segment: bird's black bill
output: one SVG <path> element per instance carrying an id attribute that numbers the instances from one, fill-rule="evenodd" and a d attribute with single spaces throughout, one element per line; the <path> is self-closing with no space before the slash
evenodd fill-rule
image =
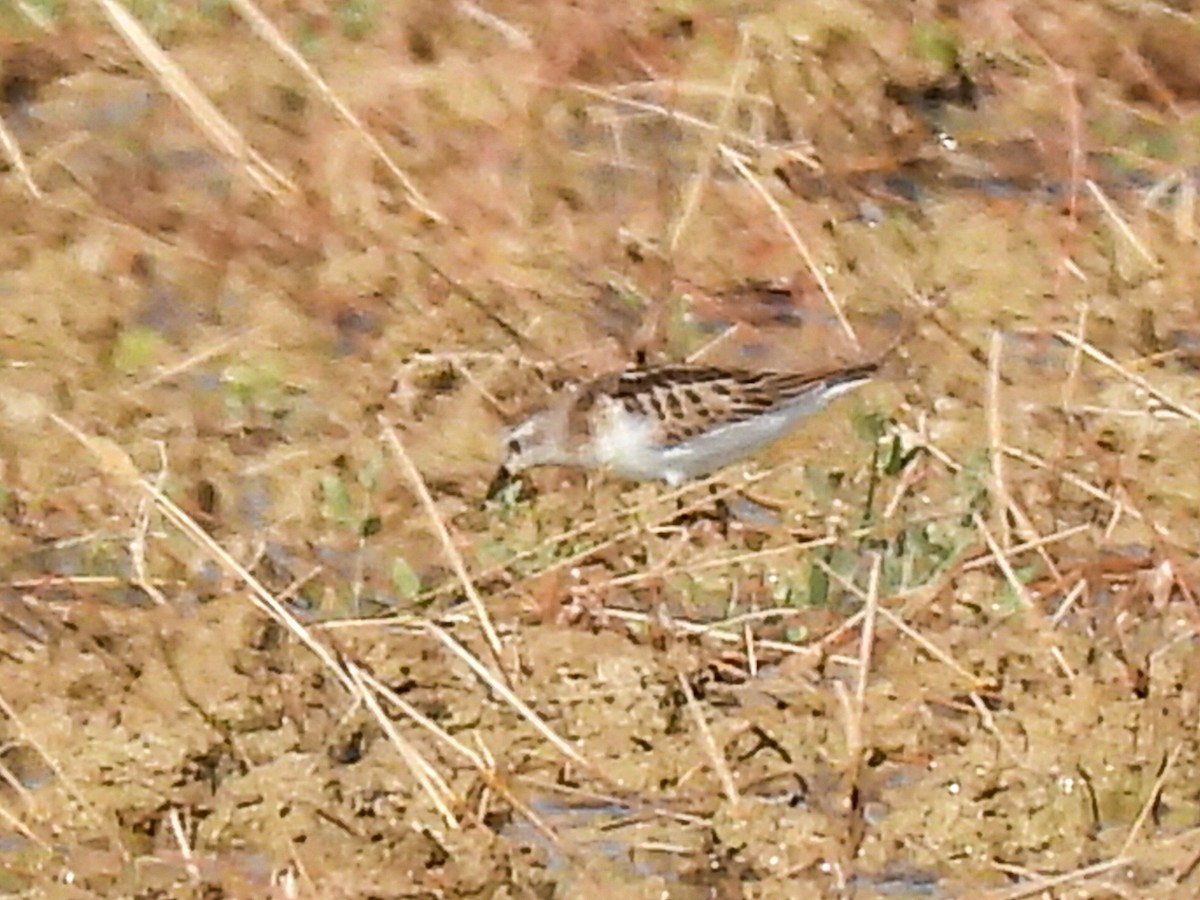
<path id="1" fill-rule="evenodd" d="M 515 502 L 525 497 L 529 492 L 527 483 L 520 473 L 514 473 L 505 467 L 501 466 L 489 485 L 485 497 L 485 501 L 494 501 L 501 498 L 501 495 L 507 495 L 504 502 Z"/>
<path id="2" fill-rule="evenodd" d="M 502 465 L 498 470 L 488 486 L 485 497 L 486 500 L 493 500 L 509 486 L 513 483 L 515 479 L 514 474 Z"/>

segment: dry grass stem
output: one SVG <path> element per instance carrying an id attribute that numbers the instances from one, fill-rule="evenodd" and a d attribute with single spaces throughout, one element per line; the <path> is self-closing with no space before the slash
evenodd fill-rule
<path id="1" fill-rule="evenodd" d="M 380 705 L 373 690 L 368 686 L 358 666 L 350 665 L 346 667 L 358 690 L 358 694 L 386 736 L 441 816 L 447 827 L 456 830 L 461 827 L 450 805 L 461 806 L 462 802 L 436 770 L 414 746 L 399 733 Z"/>
<path id="2" fill-rule="evenodd" d="M 841 715 L 843 725 L 846 748 L 846 766 L 843 772 L 843 782 L 845 786 L 843 793 L 845 807 L 849 810 L 854 789 L 857 784 L 859 768 L 862 760 L 862 754 L 865 743 L 861 730 L 862 720 L 857 714 L 853 697 L 843 680 L 834 680 L 832 685 Z"/>
<path id="3" fill-rule="evenodd" d="M 489 788 L 499 793 L 548 840 L 562 848 L 562 840 L 549 825 L 526 804 L 520 801 L 498 774 L 496 765 L 481 752 L 472 750 L 369 673 L 350 663 L 349 667 L 357 679 L 397 708 L 403 714 L 428 731 L 441 743 L 464 758 L 480 775 Z M 473 732 L 478 741 L 478 734 Z"/>
<path id="4" fill-rule="evenodd" d="M 126 396 L 145 391 L 172 380 L 208 362 L 232 351 L 257 333 L 257 329 L 252 328 L 242 332 L 237 332 L 193 353 L 186 358 L 157 372 L 152 376 L 125 390 Z"/>
<path id="5" fill-rule="evenodd" d="M 1045 537 L 1038 537 L 1015 545 L 1004 551 L 1008 559 L 1013 559 L 1032 550 L 1043 549 L 1055 543 L 1066 540 L 1092 530 L 1094 526 L 1088 523 L 1068 527 Z M 996 562 L 996 556 L 989 551 L 977 557 L 964 561 L 960 567 L 962 571 L 970 571 L 990 566 Z"/>
<path id="6" fill-rule="evenodd" d="M 879 610 L 879 581 L 883 558 L 878 554 L 874 554 L 872 560 L 860 637 L 858 661 L 858 670 L 854 698 L 854 711 L 860 721 L 864 718 L 866 710 L 866 695 L 874 646 L 876 622 Z M 858 732 L 863 733 L 860 725 Z"/>
<path id="7" fill-rule="evenodd" d="M 42 193 L 33 178 L 27 166 L 21 149 L 16 139 L 12 134 L 2 116 L 0 116 L 0 144 L 11 166 L 20 179 L 31 199 L 38 201 L 42 199 Z"/>
<path id="8" fill-rule="evenodd" d="M 13 0 L 14 5 L 27 20 L 37 28 L 44 32 L 50 32 L 53 28 L 53 22 L 44 12 L 28 0 Z"/>
<path id="9" fill-rule="evenodd" d="M 825 276 L 823 268 L 817 261 L 783 209 L 737 152 L 722 144 L 720 150 L 723 157 L 753 189 L 772 213 L 789 239 L 797 250 L 833 312 L 846 338 L 856 350 L 862 349 L 858 339 L 843 311 Z"/>
<path id="10" fill-rule="evenodd" d="M 879 580 L 883 557 L 873 553 L 868 585 L 866 606 L 862 612 L 858 653 L 856 661 L 857 670 L 853 696 L 849 693 L 841 681 L 834 681 L 835 692 L 843 715 L 847 762 L 841 776 L 841 792 L 844 810 L 851 814 L 846 844 L 852 850 L 861 843 L 861 821 L 856 800 L 858 796 L 866 749 L 867 715 L 866 695 L 870 677 L 874 649 L 876 620 L 879 609 L 878 602 Z"/>
<path id="11" fill-rule="evenodd" d="M 32 809 L 35 805 L 34 799 L 28 790 L 21 781 L 0 758 L 0 780 L 5 783 L 26 809 Z M 10 746 L 6 743 L 5 745 L 0 745 L 0 752 L 9 750 Z"/>
<path id="12" fill-rule="evenodd" d="M 982 680 L 959 663 L 950 655 L 917 630 L 906 623 L 900 616 L 885 608 L 881 607 L 878 612 L 880 617 L 887 621 L 931 656 L 951 669 L 969 684 L 978 685 Z"/>
<path id="13" fill-rule="evenodd" d="M 1164 407 L 1185 417 L 1196 423 L 1200 423 L 1200 412 L 1169 397 L 1141 376 L 1131 371 L 1086 341 L 1068 332 L 1060 330 L 1053 333 L 1055 337 L 1065 343 L 1081 351 L 1090 358 L 1110 368 L 1160 402 Z"/>
<path id="14" fill-rule="evenodd" d="M 393 427 L 381 418 L 380 422 L 385 440 L 399 462 L 403 472 L 419 499 L 437 534 L 443 550 L 472 607 L 492 657 L 493 664 L 502 678 L 511 686 L 511 679 L 503 664 L 503 648 L 485 603 L 477 591 L 464 562 L 450 534 L 449 529 L 425 483 L 423 476 L 412 461 Z"/>
<path id="15" fill-rule="evenodd" d="M 972 513 L 972 520 L 988 548 L 996 565 L 1004 575 L 1006 581 L 1020 601 L 1023 608 L 1032 611 L 1035 607 L 1035 601 L 1012 567 L 1009 557 L 1009 552 L 1000 547 L 996 539 L 978 513 Z"/>
<path id="16" fill-rule="evenodd" d="M 926 466 L 923 461 L 918 461 L 905 467 L 901 473 L 889 500 L 884 506 L 881 516 L 882 521 L 892 521 L 900 510 L 904 503 L 912 494 L 915 487 L 925 476 Z"/>
<path id="17" fill-rule="evenodd" d="M 933 658 L 945 664 L 971 685 L 977 685 L 980 679 L 959 663 L 949 654 L 904 621 L 902 617 L 883 606 L 877 600 L 876 605 L 876 615 L 885 619 L 907 637 L 915 642 Z M 865 605 L 869 604 L 869 591 L 865 592 L 820 560 L 814 561 L 830 579 L 837 582 L 842 588 L 852 593 Z M 818 644 L 824 646 L 839 640 L 843 635 L 859 627 L 867 615 L 866 608 L 855 614 L 819 641 Z"/>
<path id="18" fill-rule="evenodd" d="M 9 827 L 46 853 L 52 853 L 54 848 L 30 829 L 14 814 L 0 803 L 0 819 L 7 823 Z"/>
<path id="19" fill-rule="evenodd" d="M 703 745 L 711 767 L 721 785 L 724 794 L 728 802 L 735 804 L 740 801 L 740 796 L 733 776 L 723 755 L 717 745 L 710 728 L 701 710 L 686 676 L 681 672 L 677 672 L 677 680 L 686 702 L 690 714 L 701 736 Z"/>
<path id="20" fill-rule="evenodd" d="M 596 765 L 581 755 L 566 741 L 562 738 L 539 716 L 506 684 L 498 680 L 493 672 L 486 667 L 442 628 L 432 623 L 426 623 L 426 630 L 462 661 L 492 690 L 514 709 L 564 755 L 587 770 L 604 777 Z"/>
<path id="21" fill-rule="evenodd" d="M 719 130 L 717 125 L 702 118 L 662 105 L 623 96 L 608 89 L 577 83 L 571 86 L 576 91 L 629 109 L 651 113 L 656 116 L 706 132 Z M 727 136 L 731 142 L 759 152 L 775 155 L 801 164 L 814 171 L 821 169 L 820 164 L 812 154 L 790 147 L 764 141 L 742 132 L 731 130 Z"/>
<path id="22" fill-rule="evenodd" d="M 738 485 L 730 485 L 711 493 L 703 490 L 722 476 L 718 475 L 655 499 L 648 505 L 664 509 L 663 519 L 676 519 L 708 507 L 759 479 L 749 478 Z M 552 563 L 528 575 L 504 593 L 511 594 L 532 581 L 577 565 L 587 559 L 636 537 L 650 533 L 659 525 L 653 521 L 636 524 L 606 539 Z M 578 536 L 587 534 L 594 529 L 589 522 L 549 538 L 538 547 L 557 545 Z M 666 514 L 666 502 L 680 495 L 694 492 L 701 494 L 698 499 Z M 515 562 L 534 555 L 537 549 L 518 554 L 496 567 L 485 572 L 481 578 L 506 570 Z M 609 518 L 626 517 L 628 511 L 623 511 Z"/>
<path id="23" fill-rule="evenodd" d="M 731 632 L 739 628 L 759 622 L 797 618 L 803 618 L 809 614 L 809 610 L 792 606 L 782 606 L 747 611 L 713 621 L 704 626 L 707 631 L 714 631 L 723 630 Z"/>
<path id="24" fill-rule="evenodd" d="M 1087 327 L 1091 308 L 1091 304 L 1086 300 L 1079 305 L 1079 311 L 1076 325 L 1075 342 L 1070 356 L 1066 378 L 1064 382 L 1061 401 L 1064 411 L 1070 413 L 1075 407 L 1075 400 L 1079 387 L 1079 380 L 1082 364 L 1082 346 L 1086 341 Z"/>
<path id="25" fill-rule="evenodd" d="M 167 821 L 185 864 L 185 869 L 190 880 L 194 883 L 198 883 L 200 879 L 200 871 L 195 862 L 193 850 L 188 841 L 179 807 L 172 807 L 167 814 Z"/>
<path id="26" fill-rule="evenodd" d="M 1022 900 L 1039 895 L 1046 895 L 1053 890 L 1098 876 L 1117 868 L 1131 864 L 1134 861 L 1126 857 L 1117 858 L 1086 866 L 1060 875 L 1040 877 L 1028 884 L 1007 890 L 990 892 L 982 896 L 982 900 Z"/>
<path id="27" fill-rule="evenodd" d="M 1080 578 L 1065 595 L 1056 610 L 1051 616 L 1050 621 L 1056 627 L 1062 623 L 1063 619 L 1067 616 L 1077 600 L 1084 594 L 1088 586 L 1086 579 Z"/>
<path id="28" fill-rule="evenodd" d="M 89 801 L 75 780 L 68 775 L 54 755 L 50 753 L 34 732 L 29 729 L 22 718 L 10 704 L 2 692 L 0 695 L 0 710 L 10 722 L 20 740 L 35 751 L 54 774 L 57 781 L 71 798 L 89 818 L 111 836 L 123 857 L 128 858 L 128 849 L 114 822 L 110 820 Z"/>
<path id="29" fill-rule="evenodd" d="M 455 6 L 461 14 L 470 19 L 489 28 L 501 36 L 512 46 L 520 50 L 531 51 L 536 48 L 534 43 L 526 31 L 518 27 L 489 11 L 484 9 L 472 0 L 456 0 Z"/>
<path id="30" fill-rule="evenodd" d="M 670 235 L 669 247 L 674 254 L 692 219 L 698 210 L 718 157 L 718 150 L 730 129 L 745 89 L 746 82 L 753 70 L 753 58 L 750 52 L 750 36 L 748 31 L 742 30 L 740 38 L 738 55 L 730 74 L 729 85 L 724 95 L 714 129 L 707 134 L 702 151 L 699 155 L 699 166 L 692 176 L 685 191 L 683 204 Z"/>
<path id="31" fill-rule="evenodd" d="M 259 155 L 238 131 L 204 95 L 184 72 L 161 48 L 130 13 L 116 0 L 94 0 L 145 66 L 158 78 L 165 91 L 179 102 L 197 126 L 219 150 L 242 163 L 248 176 L 258 187 L 274 196 L 298 191 L 296 185 Z"/>
<path id="32" fill-rule="evenodd" d="M 988 359 L 987 400 L 986 406 L 988 435 L 990 448 L 992 504 L 995 529 L 999 533 L 1001 546 L 1007 549 L 1011 547 L 1012 538 L 1008 520 L 1010 499 L 1004 475 L 1004 456 L 1000 449 L 1004 445 L 1000 411 L 1002 404 L 1000 396 L 1001 384 L 1001 357 L 1003 349 L 1003 334 L 997 329 L 993 329 L 990 336 Z"/>
<path id="33" fill-rule="evenodd" d="M 1183 741 L 1175 744 L 1164 759 L 1160 770 L 1125 840 L 1118 855 L 1123 857 L 1129 854 L 1159 802 L 1165 785 L 1175 766 L 1184 747 Z"/>
<path id="34" fill-rule="evenodd" d="M 1119 234 L 1124 237 L 1140 256 L 1152 267 L 1158 267 L 1159 261 L 1149 250 L 1117 210 L 1100 186 L 1093 179 L 1085 179 L 1084 183 L 1088 190 L 1104 212 L 1113 222 Z"/>
<path id="35" fill-rule="evenodd" d="M 689 563 L 681 566 L 658 569 L 653 572 L 638 572 L 613 577 L 603 582 L 605 587 L 627 586 L 676 575 L 718 569 L 732 568 L 746 563 L 808 551 L 834 545 L 839 541 L 836 537 L 827 537 L 788 546 L 769 548 Z"/>
<path id="36" fill-rule="evenodd" d="M 1011 744 L 1001 731 L 992 712 L 979 694 L 973 691 L 969 695 L 972 704 L 978 714 L 982 727 L 996 739 L 997 743 L 1012 765 L 1019 767 L 1024 766 L 1024 761 L 1019 757 Z"/>
<path id="37" fill-rule="evenodd" d="M 1058 565 L 1048 551 L 1032 520 L 1022 507 L 1013 497 L 1009 495 L 1009 511 L 1016 524 L 1017 531 L 1024 540 L 1021 546 L 1033 549 L 1041 560 L 1050 576 L 1054 578 L 1061 578 L 1061 573 Z M 1014 547 L 1010 544 L 1006 549 L 1010 559 L 1013 558 Z"/>
<path id="38" fill-rule="evenodd" d="M 1006 582 L 1020 600 L 1023 610 L 1037 619 L 1040 624 L 1047 625 L 1045 617 L 1033 596 L 1029 592 L 1014 570 L 1008 556 L 1000 547 L 978 513 L 973 513 L 972 518 L 976 527 L 995 558 L 995 563 L 1004 575 Z M 1050 632 L 1043 628 L 1041 635 L 1043 640 L 1063 675 L 1069 679 L 1073 679 L 1075 674 L 1066 661 L 1060 648 L 1054 640 Z"/>
<path id="39" fill-rule="evenodd" d="M 742 632 L 743 640 L 745 645 L 746 661 L 746 668 L 747 676 L 752 679 L 757 677 L 759 672 L 758 655 L 756 648 L 756 636 L 750 624 L 746 623 L 743 627 Z"/>
<path id="40" fill-rule="evenodd" d="M 443 224 L 447 221 L 434 208 L 408 175 L 394 160 L 378 140 L 365 126 L 353 111 L 308 62 L 294 45 L 286 40 L 276 27 L 252 0 L 229 0 L 230 4 L 247 22 L 258 37 L 266 43 L 283 59 L 295 68 L 326 103 L 348 124 L 403 189 L 411 205 L 432 221 Z"/>
<path id="41" fill-rule="evenodd" d="M 425 715 L 369 672 L 350 662 L 348 667 L 356 679 L 364 683 L 398 709 L 402 713 L 426 730 L 449 749 L 461 756 L 482 774 L 495 775 L 482 756 L 451 735 L 434 721 Z"/>
<path id="42" fill-rule="evenodd" d="M 655 628 L 665 628 L 669 631 L 711 639 L 720 643 L 730 645 L 741 644 L 743 639 L 740 632 L 731 633 L 724 630 L 715 629 L 711 623 L 701 623 L 674 616 L 667 617 L 616 607 L 607 607 L 602 611 L 605 618 L 636 624 L 649 630 Z M 804 655 L 816 653 L 812 645 L 787 643 L 759 638 L 756 645 L 760 651 L 768 651 L 794 655 Z"/>
<path id="43" fill-rule="evenodd" d="M 111 587 L 126 583 L 127 579 L 115 576 L 81 575 L 72 576 L 64 575 L 48 575 L 40 578 L 18 579 L 5 583 L 9 587 L 22 590 L 61 586 L 88 586 Z M 180 579 L 153 579 L 153 583 L 157 588 L 169 587 L 176 588 L 185 584 Z"/>
<path id="44" fill-rule="evenodd" d="M 1092 498 L 1104 501 L 1111 506 L 1114 515 L 1128 514 L 1139 521 L 1145 521 L 1144 516 L 1136 509 L 1109 493 L 1097 487 L 1074 473 L 1056 468 L 1046 461 L 1027 451 L 1011 446 L 1004 446 L 1004 452 L 1008 455 L 1036 468 L 1054 473 L 1065 482 L 1080 490 Z M 1159 535 L 1166 536 L 1167 531 L 1155 523 L 1149 523 Z"/>
<path id="45" fill-rule="evenodd" d="M 355 685 L 329 649 L 314 638 L 308 629 L 243 566 L 158 488 L 145 480 L 124 451 L 111 441 L 87 435 L 66 420 L 53 414 L 50 419 L 78 440 L 95 458 L 104 474 L 124 487 L 139 489 L 154 500 L 160 512 L 211 559 L 249 588 L 251 601 L 260 609 L 283 626 L 322 661 L 325 667 L 351 694 L 355 694 Z"/>

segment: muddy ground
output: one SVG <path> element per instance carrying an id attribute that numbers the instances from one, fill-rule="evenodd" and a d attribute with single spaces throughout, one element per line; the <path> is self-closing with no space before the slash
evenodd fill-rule
<path id="1" fill-rule="evenodd" d="M 23 1 L 0 7 L 0 473 L 0 891 L 28 897 L 1193 897 L 1200 888 L 1197 442 L 1200 414 L 1196 168 L 1200 113 L 1200 22 L 1188 3 L 742 3 L 514 2 L 139 3 Z M 886 354 L 883 375 L 769 451 L 681 490 L 549 468 L 485 501 L 508 425 L 570 378 L 683 358 L 750 368 L 817 369 Z"/>

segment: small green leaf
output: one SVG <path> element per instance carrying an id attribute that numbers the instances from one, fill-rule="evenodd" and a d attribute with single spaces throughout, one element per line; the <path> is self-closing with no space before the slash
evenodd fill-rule
<path id="1" fill-rule="evenodd" d="M 279 389 L 283 380 L 276 365 L 267 359 L 251 362 L 239 362 L 228 366 L 223 373 L 223 384 L 230 395 L 230 399 L 239 405 L 248 406 L 260 403 L 271 393 Z"/>
<path id="2" fill-rule="evenodd" d="M 521 496 L 524 486 L 520 480 L 514 480 L 507 484 L 497 493 L 489 499 L 488 503 L 498 505 L 502 511 L 507 513 L 517 508 L 521 501 Z"/>
<path id="3" fill-rule="evenodd" d="M 811 638 L 811 630 L 804 626 L 790 626 L 785 629 L 785 640 L 791 643 L 800 644 L 808 642 Z"/>
<path id="4" fill-rule="evenodd" d="M 119 333 L 113 346 L 111 358 L 114 368 L 125 374 L 132 374 L 143 370 L 153 362 L 162 343 L 160 336 L 156 331 L 139 325 L 123 330 Z"/>
<path id="5" fill-rule="evenodd" d="M 379 457 L 373 457 L 365 462 L 359 470 L 357 474 L 357 483 L 368 492 L 373 492 L 377 489 L 379 482 L 379 477 L 382 467 L 382 459 Z"/>
<path id="6" fill-rule="evenodd" d="M 946 24 L 940 21 L 927 21 L 916 25 L 913 30 L 910 42 L 914 55 L 923 60 L 937 63 L 947 70 L 952 69 L 958 58 L 958 38 Z"/>
<path id="7" fill-rule="evenodd" d="M 28 0 L 29 4 L 36 12 L 40 13 L 46 18 L 52 21 L 56 20 L 61 16 L 64 4 L 64 0 Z"/>
<path id="8" fill-rule="evenodd" d="M 368 36 L 377 26 L 379 9 L 377 0 L 347 0 L 337 7 L 337 14 L 343 34 L 351 40 L 360 40 Z"/>
<path id="9" fill-rule="evenodd" d="M 888 456 L 883 468 L 884 474 L 890 477 L 898 474 L 903 470 L 906 460 L 910 457 L 904 452 L 902 442 L 898 434 L 893 437 Z"/>
<path id="10" fill-rule="evenodd" d="M 422 587 L 420 578 L 404 557 L 395 557 L 391 565 L 390 578 L 393 589 L 400 598 L 407 600 L 414 600 L 419 594 Z"/>
<path id="11" fill-rule="evenodd" d="M 861 439 L 873 443 L 877 442 L 886 432 L 889 423 L 887 417 L 879 413 L 873 412 L 860 413 L 852 418 L 855 431 Z"/>
<path id="12" fill-rule="evenodd" d="M 343 480 L 335 474 L 329 474 L 322 477 L 320 482 L 324 515 L 340 524 L 347 524 L 354 520 L 353 506 L 349 492 Z"/>
<path id="13" fill-rule="evenodd" d="M 810 571 L 807 604 L 814 606 L 823 606 L 828 602 L 829 588 L 829 579 L 825 570 L 819 566 L 813 565 Z"/>

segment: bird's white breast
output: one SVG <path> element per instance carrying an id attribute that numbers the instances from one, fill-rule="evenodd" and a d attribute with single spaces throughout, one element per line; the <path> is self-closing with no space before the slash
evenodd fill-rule
<path id="1" fill-rule="evenodd" d="M 593 450 L 596 464 L 608 467 L 619 476 L 635 480 L 669 479 L 665 471 L 659 439 L 660 423 L 652 416 L 629 411 L 618 402 L 610 402 L 599 409 L 593 422 Z"/>

